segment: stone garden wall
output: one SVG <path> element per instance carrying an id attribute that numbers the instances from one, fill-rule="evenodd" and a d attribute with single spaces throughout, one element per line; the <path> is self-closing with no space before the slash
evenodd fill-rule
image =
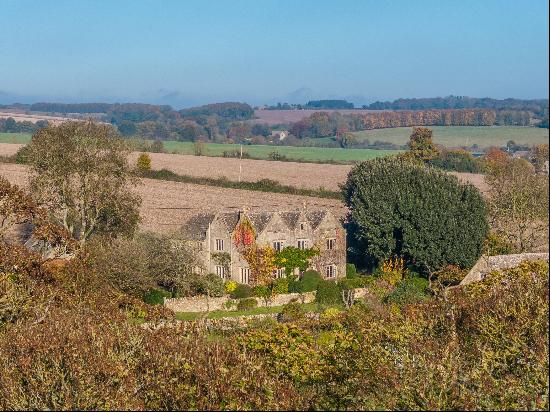
<path id="1" fill-rule="evenodd" d="M 165 298 L 164 304 L 167 308 L 175 312 L 203 312 L 217 310 L 228 310 L 227 302 L 232 301 L 238 302 L 232 299 L 228 296 L 207 298 L 203 295 L 199 296 L 184 298 Z M 302 294 L 296 293 L 292 293 L 276 295 L 269 301 L 267 306 L 281 306 L 289 303 L 294 300 L 305 303 L 309 303 L 315 301 L 315 292 L 307 292 Z M 365 288 L 355 289 L 355 298 L 361 298 L 365 296 L 367 289 Z M 261 298 L 255 297 L 259 306 L 265 306 L 265 301 Z"/>

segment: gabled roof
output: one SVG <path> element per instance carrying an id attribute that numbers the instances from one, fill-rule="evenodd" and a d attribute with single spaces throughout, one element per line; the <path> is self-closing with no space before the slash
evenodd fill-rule
<path id="1" fill-rule="evenodd" d="M 227 212 L 218 214 L 210 213 L 196 215 L 190 218 L 182 227 L 181 232 L 190 240 L 205 240 L 209 225 L 217 219 L 223 224 L 229 233 L 233 232 L 240 219 L 240 212 Z M 260 234 L 266 227 L 275 214 L 278 214 L 285 225 L 291 230 L 295 229 L 300 219 L 302 213 L 298 211 L 292 211 L 288 212 L 267 212 L 247 213 L 246 216 L 255 229 L 256 234 Z M 327 215 L 328 211 L 315 211 L 305 213 L 306 218 L 314 231 Z"/>
<path id="2" fill-rule="evenodd" d="M 261 233 L 265 228 L 273 216 L 273 212 L 262 212 L 258 213 L 251 213 L 246 215 L 249 219 L 253 226 L 257 234 Z"/>
<path id="3" fill-rule="evenodd" d="M 300 212 L 280 212 L 279 214 L 282 220 L 287 226 L 289 229 L 293 230 L 295 229 L 301 214 Z"/>
<path id="4" fill-rule="evenodd" d="M 206 239 L 206 233 L 210 224 L 211 224 L 214 219 L 216 215 L 211 213 L 207 214 L 201 214 L 193 216 L 182 226 L 181 230 L 184 236 L 191 240 L 202 240 Z"/>
<path id="5" fill-rule="evenodd" d="M 313 230 L 315 230 L 319 225 L 328 213 L 325 211 L 315 211 L 313 212 L 309 212 L 306 214 L 307 218 L 311 225 Z"/>

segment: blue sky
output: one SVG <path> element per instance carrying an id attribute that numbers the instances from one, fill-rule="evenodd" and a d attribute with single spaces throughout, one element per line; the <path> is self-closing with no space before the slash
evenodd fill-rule
<path id="1" fill-rule="evenodd" d="M 102 0 L 54 1 L 0 0 L 0 104 L 10 99 L 29 100 L 98 101 L 146 101 L 179 106 L 225 100 L 247 101 L 254 104 L 313 98 L 349 98 L 359 103 L 380 99 L 456 95 L 531 98 L 548 97 L 548 1 L 536 0 L 369 1 L 365 0 L 312 1 L 232 0 L 190 1 Z"/>

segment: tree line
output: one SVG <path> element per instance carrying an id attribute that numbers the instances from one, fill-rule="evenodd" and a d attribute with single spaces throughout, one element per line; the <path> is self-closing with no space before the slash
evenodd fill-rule
<path id="1" fill-rule="evenodd" d="M 459 110 L 450 110 L 394 111 L 372 112 L 357 114 L 349 114 L 318 112 L 293 124 L 289 132 L 299 138 L 314 137 L 326 137 L 348 132 L 373 129 L 418 126 L 493 126 L 497 120 L 496 111 L 484 109 L 461 109 Z"/>
<path id="2" fill-rule="evenodd" d="M 451 96 L 446 97 L 426 98 L 402 98 L 391 101 L 377 101 L 365 107 L 374 110 L 417 110 L 440 109 L 459 109 L 474 108 L 500 110 L 511 110 L 530 111 L 539 114 L 548 109 L 548 99 L 532 99 L 528 100 L 509 98 L 500 100 L 491 98 L 476 98 L 464 96 Z"/>

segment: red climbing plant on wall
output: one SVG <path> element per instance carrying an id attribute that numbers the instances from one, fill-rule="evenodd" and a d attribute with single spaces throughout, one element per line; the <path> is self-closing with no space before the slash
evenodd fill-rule
<path id="1" fill-rule="evenodd" d="M 248 247 L 252 245 L 255 241 L 256 233 L 251 223 L 247 218 L 243 218 L 238 224 L 235 229 L 233 236 L 233 241 L 237 247 Z"/>

